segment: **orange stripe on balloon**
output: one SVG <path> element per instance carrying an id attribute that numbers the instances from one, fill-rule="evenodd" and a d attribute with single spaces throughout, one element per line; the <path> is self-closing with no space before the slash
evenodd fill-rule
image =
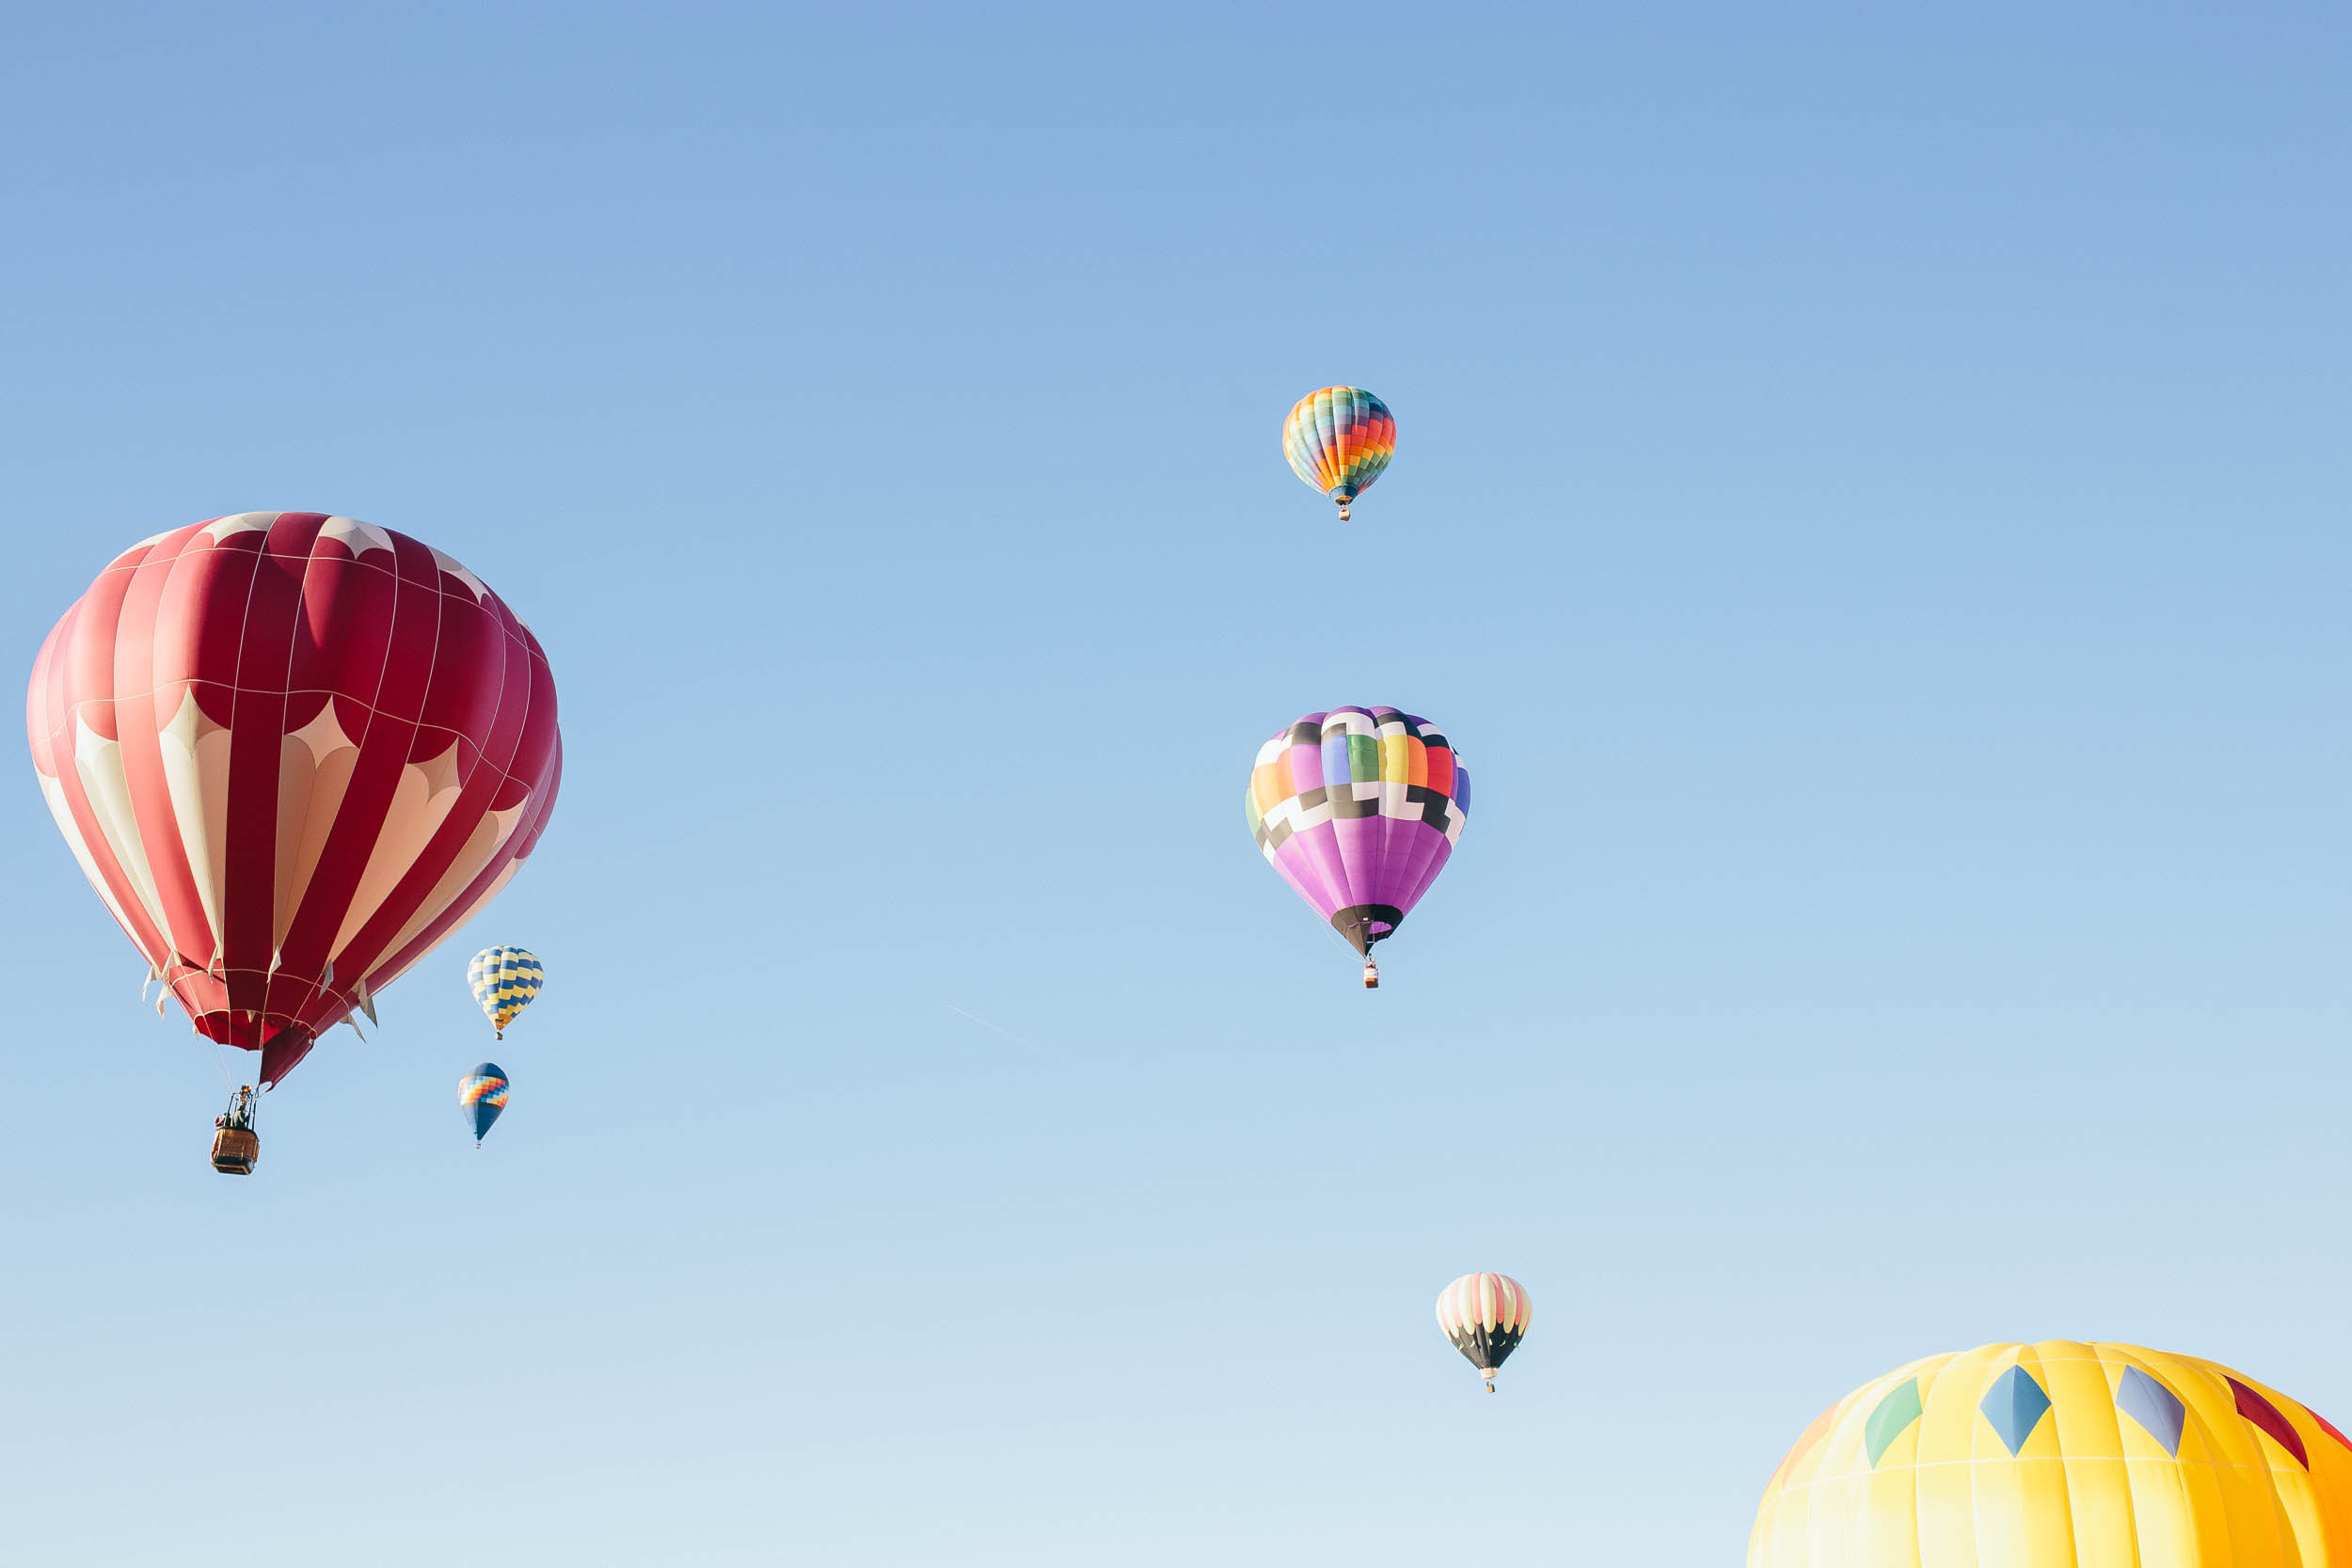
<path id="1" fill-rule="evenodd" d="M 1452 800 L 1454 788 L 1454 766 L 1453 754 L 1448 747 L 1432 746 L 1427 748 L 1426 760 L 1427 786 Z"/>

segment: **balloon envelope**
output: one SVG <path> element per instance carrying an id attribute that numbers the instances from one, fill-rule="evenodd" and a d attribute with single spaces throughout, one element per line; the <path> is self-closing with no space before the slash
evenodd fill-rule
<path id="1" fill-rule="evenodd" d="M 1337 502 L 1347 503 L 1375 481 L 1393 456 L 1396 425 L 1391 412 L 1379 399 L 1364 388 L 1340 386 L 1322 388 L 1300 400 L 1286 418 L 1283 430 L 1284 453 L 1295 473 L 1305 483 Z"/>
<path id="2" fill-rule="evenodd" d="M 2311 1568 L 2352 1560 L 2352 1449 L 2334 1427 L 2296 1402 L 2217 1363 L 2121 1344 L 2049 1341 L 1991 1345 L 1913 1362 L 1867 1384 L 1822 1413 L 1784 1458 L 1764 1493 L 1751 1535 L 1748 1568 L 1932 1568 L 1950 1563 L 2006 1568 Z"/>
<path id="3" fill-rule="evenodd" d="M 469 962 L 468 979 L 473 995 L 499 1036 L 544 988 L 544 971 L 540 960 L 527 950 L 511 946 L 493 946 L 477 953 Z"/>
<path id="4" fill-rule="evenodd" d="M 52 630 L 34 665 L 26 706 L 37 778 L 56 822 L 100 897 L 204 1036 L 262 1053 L 261 1082 L 280 1080 L 326 1029 L 361 1006 L 496 895 L 535 846 L 559 789 L 562 752 L 551 672 L 534 637 L 494 593 L 457 562 L 405 535 L 325 513 L 246 513 L 161 533 L 119 554 Z"/>
<path id="5" fill-rule="evenodd" d="M 1470 794 L 1468 775 L 1446 737 L 1426 721 L 1390 707 L 1348 707 L 1304 716 L 1268 740 L 1259 752 L 1246 794 L 1246 816 L 1260 849 L 1288 883 L 1361 954 L 1391 935 L 1441 872 L 1461 832 Z"/>
<path id="6" fill-rule="evenodd" d="M 1437 1320 L 1452 1343 L 1485 1376 L 1490 1376 L 1520 1343 L 1531 1320 L 1532 1303 L 1523 1286 L 1513 1278 L 1489 1272 L 1463 1275 L 1442 1290 L 1437 1304 Z"/>
<path id="7" fill-rule="evenodd" d="M 484 1062 L 461 1079 L 459 1088 L 459 1103 L 479 1143 L 505 1108 L 510 1095 L 510 1082 L 496 1064 Z"/>

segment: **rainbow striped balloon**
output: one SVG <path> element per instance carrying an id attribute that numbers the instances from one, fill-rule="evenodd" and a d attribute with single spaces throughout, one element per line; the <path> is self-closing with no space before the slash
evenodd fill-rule
<path id="1" fill-rule="evenodd" d="M 1393 455 L 1396 424 L 1388 407 L 1374 394 L 1360 388 L 1337 386 L 1322 388 L 1298 401 L 1286 419 L 1283 431 L 1284 454 L 1298 478 L 1339 504 L 1343 521 L 1349 517 L 1349 503 L 1382 474 Z"/>

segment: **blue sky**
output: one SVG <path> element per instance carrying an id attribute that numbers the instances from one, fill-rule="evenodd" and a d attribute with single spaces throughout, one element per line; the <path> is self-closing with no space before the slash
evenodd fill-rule
<path id="1" fill-rule="evenodd" d="M 246 7 L 62 7 L 11 20 L 0 87 L 14 243 L 0 248 L 0 423 L 11 489 L 1 625 L 17 665 L 117 548 L 176 523 L 249 508 L 332 509 L 421 536 L 469 564 L 532 623 L 558 672 L 568 769 L 551 830 L 503 900 L 270 1097 L 257 1179 L 215 1179 L 201 1159 L 222 1083 L 200 1047 L 139 1006 L 140 964 L 81 880 L 26 776 L 0 841 L 10 1002 L 0 1502 L 17 1558 L 51 1564 L 1421 1563 L 1448 1549 L 1723 1564 L 1783 1448 L 1838 1393 L 1911 1356 L 2007 1338 L 2117 1338 L 2223 1359 L 2345 1421 L 2348 768 L 2346 18 L 2335 8 L 1419 8 Z M 1244 836 L 1236 801 L 1257 743 L 1299 712 L 1389 702 L 1438 719 L 1479 781 L 1461 852 L 1391 948 L 1375 995 Z M 1282 411 L 1327 382 L 1369 385 L 1396 410 L 1400 455 L 1344 531 L 1279 458 Z M 459 1128 L 454 1081 L 490 1048 L 462 969 L 485 942 L 532 946 L 551 983 L 503 1047 L 515 1106 L 479 1153 Z M 1438 1287 L 1485 1267 L 1529 1284 L 1536 1326 L 1491 1400 L 1433 1326 Z"/>

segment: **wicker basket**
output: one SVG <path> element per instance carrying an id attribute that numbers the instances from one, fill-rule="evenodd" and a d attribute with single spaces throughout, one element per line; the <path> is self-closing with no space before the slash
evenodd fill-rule
<path id="1" fill-rule="evenodd" d="M 258 1158 L 258 1135 L 249 1129 L 223 1128 L 216 1132 L 211 1157 L 213 1167 L 222 1174 L 250 1175 Z"/>

